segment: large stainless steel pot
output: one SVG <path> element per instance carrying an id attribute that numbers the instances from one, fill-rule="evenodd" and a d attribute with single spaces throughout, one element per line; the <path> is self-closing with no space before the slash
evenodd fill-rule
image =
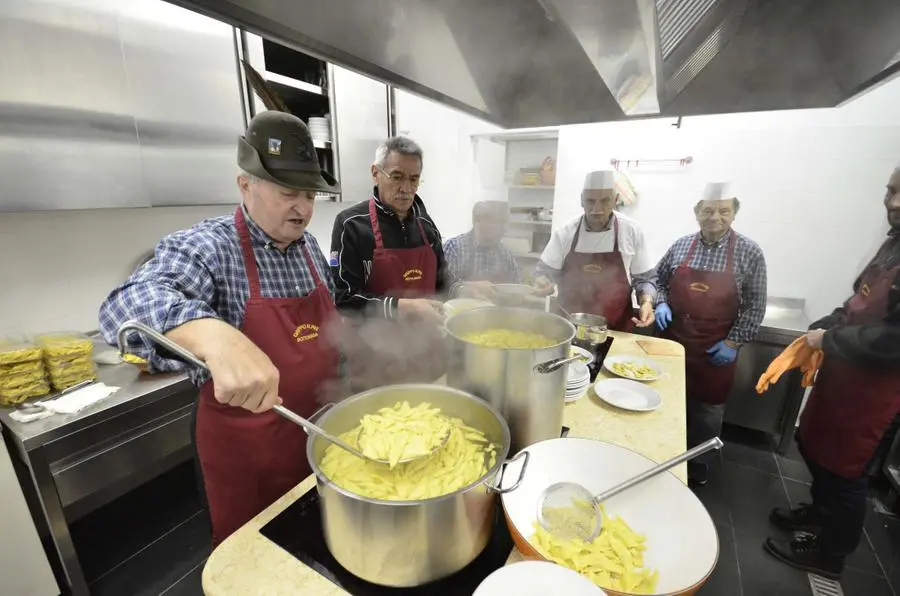
<path id="1" fill-rule="evenodd" d="M 354 575 L 376 584 L 397 587 L 417 586 L 449 575 L 465 567 L 483 551 L 489 540 L 495 515 L 496 497 L 510 447 L 509 428 L 501 415 L 490 405 L 468 393 L 440 385 L 394 385 L 367 391 L 351 397 L 336 405 L 317 420 L 318 424 L 329 432 L 339 434 L 356 427 L 363 415 L 405 400 L 412 405 L 426 402 L 480 430 L 499 446 L 496 464 L 476 483 L 443 497 L 417 501 L 386 501 L 362 497 L 337 486 L 322 473 L 319 464 L 329 443 L 323 439 L 310 435 L 307 444 L 307 457 L 316 476 L 327 546 L 337 561 Z"/>
<path id="2" fill-rule="evenodd" d="M 503 414 L 510 428 L 513 452 L 543 440 L 559 437 L 562 425 L 567 373 L 567 366 L 549 367 L 551 372 L 539 372 L 538 365 L 568 357 L 575 329 L 569 321 L 554 314 L 519 308 L 486 308 L 467 311 L 452 316 L 446 323 L 450 344 L 447 380 L 449 385 L 475 394 L 487 401 Z M 544 349 L 505 349 L 484 347 L 462 339 L 467 334 L 491 329 L 508 329 L 538 333 L 553 339 L 556 343 Z"/>

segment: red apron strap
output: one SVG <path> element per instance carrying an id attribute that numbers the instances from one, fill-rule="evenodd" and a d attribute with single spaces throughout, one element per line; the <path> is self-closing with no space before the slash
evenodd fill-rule
<path id="1" fill-rule="evenodd" d="M 584 222 L 584 216 L 582 216 L 578 224 L 577 224 L 575 232 L 570 246 L 569 253 L 574 253 L 578 243 L 580 234 L 580 230 Z"/>
<path id="2" fill-rule="evenodd" d="M 689 249 L 686 255 L 679 265 L 684 267 L 689 268 L 689 264 L 693 256 L 699 235 L 698 233 L 691 242 Z"/>
<path id="3" fill-rule="evenodd" d="M 424 246 L 430 247 L 430 242 L 426 234 L 420 218 L 415 216 L 415 214 L 412 214 L 416 221 Z"/>
<path id="4" fill-rule="evenodd" d="M 323 285 L 314 262 L 309 252 L 306 242 L 301 247 L 304 256 L 312 277 L 314 281 L 316 287 L 320 287 Z"/>
<path id="5" fill-rule="evenodd" d="M 613 253 L 619 254 L 619 234 L 618 219 L 614 214 L 612 215 L 613 219 L 614 243 Z"/>
<path id="6" fill-rule="evenodd" d="M 241 246 L 243 258 L 249 285 L 251 298 L 257 298 L 261 297 L 261 289 L 256 261 L 252 246 L 249 229 L 244 215 L 242 206 L 238 206 L 234 216 L 234 220 Z"/>
<path id="7" fill-rule="evenodd" d="M 736 247 L 736 233 L 732 230 L 729 232 L 731 236 L 729 240 L 728 254 L 727 255 L 726 272 L 733 273 L 734 269 L 734 258 Z"/>
<path id="8" fill-rule="evenodd" d="M 374 234 L 375 248 L 378 250 L 383 250 L 384 248 L 382 234 L 378 222 L 376 205 L 374 198 L 371 198 L 368 205 L 370 220 Z"/>

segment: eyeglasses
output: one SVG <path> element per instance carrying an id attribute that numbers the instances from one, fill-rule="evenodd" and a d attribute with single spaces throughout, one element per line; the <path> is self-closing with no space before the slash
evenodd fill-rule
<path id="1" fill-rule="evenodd" d="M 379 166 L 376 166 L 379 171 L 385 176 L 391 180 L 395 185 L 399 186 L 408 181 L 412 187 L 418 187 L 423 184 L 423 180 L 418 175 L 407 176 L 399 172 L 389 173 Z"/>

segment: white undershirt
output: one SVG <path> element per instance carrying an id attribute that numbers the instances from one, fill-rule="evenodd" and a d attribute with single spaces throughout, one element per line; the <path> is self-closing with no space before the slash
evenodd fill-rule
<path id="1" fill-rule="evenodd" d="M 588 231 L 582 223 L 582 217 L 579 216 L 553 231 L 549 242 L 541 256 L 541 261 L 552 269 L 561 270 L 565 258 L 569 252 L 577 228 L 581 226 L 576 251 L 584 253 L 599 253 L 612 252 L 614 248 L 614 225 L 611 220 L 607 230 L 599 232 Z M 619 250 L 630 282 L 632 273 L 637 274 L 647 273 L 655 265 L 650 259 L 645 246 L 643 232 L 636 220 L 618 212 L 613 212 L 618 221 Z"/>

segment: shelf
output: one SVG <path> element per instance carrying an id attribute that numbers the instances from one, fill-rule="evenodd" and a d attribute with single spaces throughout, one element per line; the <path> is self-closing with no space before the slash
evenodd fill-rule
<path id="1" fill-rule="evenodd" d="M 531 220 L 518 220 L 512 219 L 507 223 L 512 224 L 531 226 L 544 227 L 550 227 L 553 223 L 549 221 Z"/>
<path id="2" fill-rule="evenodd" d="M 266 80 L 270 82 L 288 87 L 315 95 L 326 96 L 325 92 L 323 91 L 322 87 L 272 72 L 266 71 L 263 75 Z"/>
<path id="3" fill-rule="evenodd" d="M 323 141 L 315 139 L 312 139 L 314 147 L 318 149 L 332 149 L 332 141 Z"/>

